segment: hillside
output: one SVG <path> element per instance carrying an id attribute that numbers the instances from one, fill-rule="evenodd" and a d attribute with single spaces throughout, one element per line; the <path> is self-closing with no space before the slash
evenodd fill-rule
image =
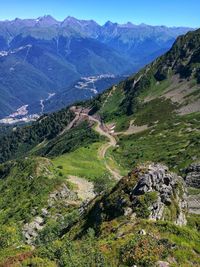
<path id="1" fill-rule="evenodd" d="M 93 102 L 85 104 L 92 108 L 89 114 L 98 113 L 108 125 L 114 127 L 115 134 L 119 139 L 119 148 L 113 150 L 113 156 L 130 168 L 135 163 L 148 160 L 163 161 L 173 168 L 181 168 L 195 160 L 199 160 L 199 115 L 200 107 L 199 62 L 199 52 L 200 31 L 198 30 L 179 38 L 170 51 L 143 69 L 137 74 L 109 90 L 95 99 Z M 153 145 L 156 139 L 158 146 Z"/>
<path id="2" fill-rule="evenodd" d="M 49 115 L 45 115 L 31 125 L 12 128 L 1 128 L 0 141 L 0 192 L 2 190 L 0 222 L 0 266 L 85 266 L 109 266 L 130 267 L 134 266 L 149 267 L 158 266 L 183 267 L 200 265 L 200 163 L 200 122 L 200 82 L 199 78 L 200 60 L 200 29 L 178 38 L 170 50 L 134 75 L 91 100 L 80 102 L 75 105 Z"/>
<path id="3" fill-rule="evenodd" d="M 48 110 L 55 111 L 55 106 L 58 106 L 57 110 L 73 102 L 74 98 L 72 92 L 74 83 L 82 77 L 95 76 L 106 74 L 119 76 L 120 75 L 129 74 L 148 63 L 170 48 L 177 36 L 187 32 L 190 28 L 178 28 L 156 27 L 145 25 L 122 25 L 111 23 L 107 23 L 102 26 L 93 21 L 88 21 L 80 20 L 70 17 L 66 18 L 63 22 L 59 22 L 50 16 L 45 16 L 37 19 L 16 19 L 12 21 L 0 21 L 0 96 L 1 100 L 0 118 L 7 116 L 14 112 L 23 105 L 30 105 L 29 113 L 36 112 L 37 114 L 41 112 L 40 101 L 48 98 L 49 94 L 53 94 L 62 92 L 68 96 L 63 99 L 64 105 L 56 98 L 54 103 L 49 106 Z M 81 98 L 75 98 L 75 102 L 79 100 L 85 99 L 85 95 Z M 92 95 L 88 95 L 85 91 L 88 99 Z"/>

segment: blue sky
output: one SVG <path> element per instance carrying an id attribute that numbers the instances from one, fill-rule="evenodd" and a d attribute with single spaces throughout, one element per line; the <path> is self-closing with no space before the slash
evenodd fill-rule
<path id="1" fill-rule="evenodd" d="M 183 26 L 200 27 L 200 0 L 124 0 L 0 0 L 0 20 L 11 19 L 18 17 L 23 18 L 35 18 L 46 14 L 50 14 L 59 20 L 62 20 L 69 15 L 74 16 L 80 19 L 93 19 L 102 24 L 109 20 L 116 22 L 123 23 L 130 21 L 136 24 L 144 23 L 152 25 Z"/>

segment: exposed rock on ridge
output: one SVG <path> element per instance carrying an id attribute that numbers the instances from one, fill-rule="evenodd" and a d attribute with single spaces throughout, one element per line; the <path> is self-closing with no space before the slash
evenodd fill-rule
<path id="1" fill-rule="evenodd" d="M 198 163 L 194 163 L 189 166 L 185 171 L 186 176 L 185 179 L 187 186 L 198 188 L 200 188 L 200 162 Z"/>
<path id="2" fill-rule="evenodd" d="M 166 166 L 159 164 L 150 164 L 143 169 L 139 169 L 136 173 L 138 180 L 138 182 L 133 190 L 132 189 L 131 197 L 137 206 L 138 204 L 138 197 L 147 193 L 155 192 L 158 197 L 149 201 L 150 206 L 148 208 L 150 212 L 149 218 L 154 220 L 158 220 L 165 219 L 166 215 L 166 207 L 173 206 L 177 205 L 177 211 L 176 218 L 174 218 L 174 222 L 179 225 L 183 225 L 187 223 L 184 214 L 187 209 L 186 196 L 183 179 L 175 174 L 170 172 Z"/>
<path id="3" fill-rule="evenodd" d="M 45 227 L 47 218 L 52 218 L 57 219 L 62 218 L 62 214 L 56 213 L 58 214 L 52 215 L 51 212 L 51 208 L 54 208 L 58 202 L 60 205 L 64 205 L 66 207 L 72 205 L 76 205 L 79 203 L 78 199 L 77 194 L 72 191 L 64 184 L 60 187 L 60 188 L 51 193 L 47 202 L 48 206 L 42 209 L 40 213 L 29 223 L 26 223 L 23 228 L 23 234 L 26 240 L 26 243 L 31 244 L 34 242 L 38 235 L 39 231 L 40 231 Z M 37 211 L 33 211 L 34 213 Z"/>
<path id="4" fill-rule="evenodd" d="M 108 195 L 105 195 L 96 202 L 89 212 L 86 224 L 88 228 L 88 225 L 97 229 L 101 229 L 98 226 L 104 221 L 109 221 L 121 216 L 126 216 L 131 220 L 137 217 L 155 220 L 168 220 L 173 222 L 178 225 L 184 225 L 187 223 L 185 215 L 187 213 L 186 190 L 183 178 L 169 171 L 167 167 L 161 164 L 156 164 L 152 163 L 137 167 L 119 182 Z"/>

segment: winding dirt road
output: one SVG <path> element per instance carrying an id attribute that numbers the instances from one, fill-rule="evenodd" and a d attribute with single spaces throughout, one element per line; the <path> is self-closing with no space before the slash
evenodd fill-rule
<path id="1" fill-rule="evenodd" d="M 110 166 L 106 160 L 106 154 L 107 150 L 111 147 L 115 147 L 117 142 L 116 141 L 115 137 L 110 134 L 106 128 L 103 123 L 100 122 L 100 120 L 89 115 L 81 110 L 74 112 L 76 116 L 75 117 L 71 123 L 67 126 L 61 134 L 65 133 L 66 131 L 70 129 L 77 123 L 79 119 L 83 118 L 87 118 L 90 121 L 96 122 L 95 131 L 98 132 L 101 136 L 105 136 L 109 141 L 101 146 L 98 152 L 98 157 L 103 160 L 104 160 L 105 164 L 105 166 L 108 171 L 116 181 L 119 181 L 122 177 L 117 169 L 114 168 Z M 84 201 L 88 201 L 94 198 L 95 196 L 93 183 L 89 182 L 85 179 L 80 177 L 69 175 L 71 176 L 68 176 L 70 182 L 71 182 L 77 186 L 76 191 L 80 199 Z"/>
<path id="2" fill-rule="evenodd" d="M 122 177 L 117 169 L 112 168 L 106 161 L 106 158 L 105 158 L 107 150 L 111 147 L 115 147 L 117 142 L 116 141 L 115 137 L 110 134 L 102 122 L 100 122 L 100 120 L 89 115 L 82 110 L 78 110 L 80 111 L 74 111 L 76 115 L 75 119 L 71 122 L 70 127 L 72 127 L 77 120 L 82 117 L 86 117 L 87 119 L 96 123 L 95 130 L 97 132 L 101 135 L 106 137 L 110 141 L 107 143 L 102 145 L 98 152 L 98 155 L 100 159 L 104 159 L 106 168 L 111 174 L 115 180 L 119 181 Z"/>
<path id="3" fill-rule="evenodd" d="M 112 175 L 115 179 L 115 180 L 119 181 L 122 177 L 119 172 L 118 170 L 111 168 L 107 162 L 106 161 L 105 157 L 107 150 L 111 147 L 115 147 L 117 142 L 116 141 L 115 137 L 111 135 L 108 131 L 104 130 L 106 129 L 102 123 L 97 119 L 91 116 L 88 116 L 89 120 L 96 122 L 97 124 L 95 128 L 95 129 L 99 134 L 108 138 L 109 140 L 109 142 L 103 145 L 99 150 L 99 158 L 104 159 L 105 161 L 105 165 L 107 169 Z"/>

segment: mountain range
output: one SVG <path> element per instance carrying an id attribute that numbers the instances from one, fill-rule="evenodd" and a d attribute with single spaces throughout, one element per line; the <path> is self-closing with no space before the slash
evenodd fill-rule
<path id="1" fill-rule="evenodd" d="M 95 266 L 108 267 L 183 267 L 200 265 L 200 129 L 200 28 L 177 38 L 170 50 L 137 72 L 93 98 L 64 108 L 54 113 L 42 115 L 37 121 L 25 126 L 0 126 L 0 266 L 10 266 L 91 267 Z M 74 87 L 86 85 L 81 79 Z"/>
<path id="2" fill-rule="evenodd" d="M 102 27 L 93 20 L 81 20 L 71 17 L 67 17 L 64 21 L 60 22 L 48 15 L 37 19 L 16 19 L 12 21 L 0 21 L 0 118 L 7 116 L 15 111 L 22 106 L 27 105 L 37 106 L 40 101 L 47 98 L 49 94 L 58 93 L 70 90 L 72 94 L 68 94 L 68 99 L 74 99 L 73 95 L 72 86 L 82 77 L 96 76 L 104 74 L 123 76 L 134 72 L 166 51 L 170 48 L 177 36 L 186 33 L 190 28 L 178 27 L 170 28 L 163 26 L 135 25 L 130 22 L 122 25 L 108 21 Z M 81 96 L 75 100 L 82 100 Z M 61 107 L 57 105 L 57 110 Z"/>

